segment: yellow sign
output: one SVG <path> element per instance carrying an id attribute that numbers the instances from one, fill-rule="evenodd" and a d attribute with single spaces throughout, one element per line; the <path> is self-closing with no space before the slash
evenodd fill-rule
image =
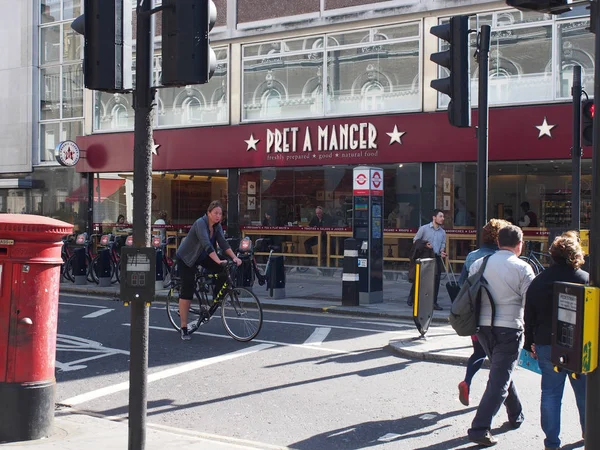
<path id="1" fill-rule="evenodd" d="M 0 245 L 14 245 L 14 240 L 6 239 L 0 239 Z"/>
<path id="2" fill-rule="evenodd" d="M 600 310 L 600 288 L 597 287 L 585 286 L 585 298 L 583 319 L 582 366 L 582 373 L 589 373 L 594 371 L 598 365 L 599 322 Z"/>
<path id="3" fill-rule="evenodd" d="M 580 238 L 582 249 L 585 255 L 589 255 L 589 230 L 580 230 Z"/>

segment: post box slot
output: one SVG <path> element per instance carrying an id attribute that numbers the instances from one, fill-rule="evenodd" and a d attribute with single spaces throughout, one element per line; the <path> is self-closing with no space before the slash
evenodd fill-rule
<path id="1" fill-rule="evenodd" d="M 2 247 L 0 247 L 0 255 L 7 255 L 8 253 L 8 248 Z"/>

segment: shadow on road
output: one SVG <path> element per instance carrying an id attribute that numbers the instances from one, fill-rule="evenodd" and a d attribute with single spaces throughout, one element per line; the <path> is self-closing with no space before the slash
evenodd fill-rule
<path id="1" fill-rule="evenodd" d="M 472 407 L 449 412 L 441 415 L 436 412 L 421 413 L 392 420 L 386 420 L 363 423 L 330 431 L 313 436 L 305 440 L 288 445 L 289 448 L 297 450 L 339 450 L 360 449 L 382 445 L 387 442 L 398 442 L 406 439 L 423 437 L 450 426 L 438 423 L 443 420 L 456 416 L 469 413 L 477 408 Z M 454 447 L 449 447 L 447 442 L 438 446 L 426 448 L 447 450 Z M 456 440 L 460 444 L 469 443 L 466 438 Z M 432 430 L 422 431 L 425 427 L 430 428 L 436 424 L 440 424 Z M 422 418 L 426 414 L 433 416 L 428 419 Z"/>

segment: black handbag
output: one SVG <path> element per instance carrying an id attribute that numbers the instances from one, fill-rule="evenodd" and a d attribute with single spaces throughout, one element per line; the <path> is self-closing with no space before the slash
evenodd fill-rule
<path id="1" fill-rule="evenodd" d="M 455 302 L 454 301 L 460 290 L 460 286 L 459 286 L 454 273 L 452 269 L 450 261 L 448 261 L 447 267 L 444 263 L 446 270 L 447 276 L 449 281 L 446 284 L 446 288 L 450 298 L 451 302 Z M 449 267 L 449 272 L 448 270 Z"/>

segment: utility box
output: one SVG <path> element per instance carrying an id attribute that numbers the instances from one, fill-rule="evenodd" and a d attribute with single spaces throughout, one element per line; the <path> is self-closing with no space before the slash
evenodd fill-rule
<path id="1" fill-rule="evenodd" d="M 552 339 L 551 360 L 556 367 L 580 374 L 592 372 L 597 368 L 599 355 L 598 350 L 600 308 L 600 288 L 580 284 L 561 282 L 554 282 Z"/>
<path id="2" fill-rule="evenodd" d="M 57 220 L 35 215 L 0 214 L 0 441 L 18 441 L 38 439 L 49 435 L 53 423 L 55 392 L 55 362 L 61 257 L 62 237 L 72 233 L 73 225 Z"/>

